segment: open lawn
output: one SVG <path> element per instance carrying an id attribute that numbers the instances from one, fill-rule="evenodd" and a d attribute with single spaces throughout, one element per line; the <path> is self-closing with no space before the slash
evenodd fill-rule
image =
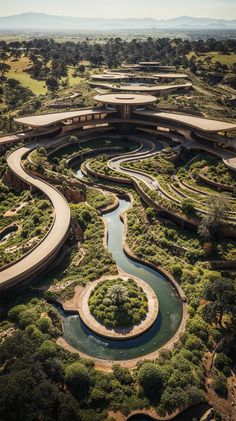
<path id="1" fill-rule="evenodd" d="M 79 76 L 74 77 L 73 75 L 75 70 L 73 67 L 69 67 L 68 70 L 68 76 L 61 79 L 64 80 L 68 79 L 69 81 L 69 86 L 73 86 L 79 84 L 81 81 L 81 77 Z"/>
<path id="2" fill-rule="evenodd" d="M 197 57 L 198 60 L 204 60 L 208 57 L 211 57 L 211 61 L 213 64 L 218 61 L 222 64 L 231 65 L 234 63 L 236 63 L 236 54 L 234 53 L 226 54 L 213 51 L 212 52 L 204 53 L 197 55 L 196 53 L 192 52 L 187 55 L 187 57 L 188 59 L 192 57 L 193 56 Z"/>
<path id="3" fill-rule="evenodd" d="M 24 56 L 23 56 L 17 61 L 12 61 L 11 59 L 7 60 L 7 64 L 11 66 L 11 68 L 7 75 L 9 79 L 10 78 L 13 78 L 21 82 L 23 86 L 30 88 L 34 94 L 39 95 L 47 93 L 47 89 L 44 81 L 39 81 L 32 78 L 25 70 L 30 67 L 30 62 L 28 58 Z"/>
<path id="4" fill-rule="evenodd" d="M 10 65 L 11 69 L 8 73 L 8 78 L 13 78 L 19 80 L 23 86 L 28 87 L 32 90 L 33 93 L 37 95 L 46 94 L 47 92 L 45 81 L 37 80 L 31 77 L 29 73 L 26 71 L 30 66 L 30 62 L 28 58 L 23 55 L 18 61 L 14 61 L 9 59 L 5 62 Z M 74 68 L 69 66 L 68 71 L 68 76 L 63 78 L 62 77 L 62 81 L 69 79 L 69 86 L 73 86 L 79 84 L 81 81 L 81 77 L 77 76 L 75 77 L 73 76 L 74 72 Z"/>

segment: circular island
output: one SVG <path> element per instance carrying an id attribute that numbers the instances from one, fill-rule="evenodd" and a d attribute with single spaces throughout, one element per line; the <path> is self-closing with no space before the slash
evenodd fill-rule
<path id="1" fill-rule="evenodd" d="M 107 278 L 100 279 L 88 285 L 80 296 L 79 301 L 79 311 L 81 319 L 86 326 L 95 333 L 107 338 L 124 340 L 133 338 L 139 336 L 150 328 L 156 320 L 158 315 L 158 300 L 152 288 L 140 279 L 126 276 L 115 276 Z"/>

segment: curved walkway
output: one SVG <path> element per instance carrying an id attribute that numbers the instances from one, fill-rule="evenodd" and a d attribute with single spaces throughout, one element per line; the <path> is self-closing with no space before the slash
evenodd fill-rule
<path id="1" fill-rule="evenodd" d="M 143 142 L 143 148 L 140 149 L 138 153 L 134 151 L 125 155 L 116 156 L 108 161 L 108 167 L 112 170 L 123 175 L 123 176 L 128 175 L 133 182 L 135 186 L 139 184 L 138 193 L 140 193 L 140 189 L 143 190 L 139 183 L 140 182 L 144 183 L 150 190 L 158 192 L 160 196 L 169 201 L 175 203 L 179 205 L 181 202 L 181 200 L 176 198 L 171 194 L 165 191 L 155 177 L 139 170 L 130 169 L 121 167 L 121 163 L 136 161 L 142 159 L 146 159 L 154 156 L 161 152 L 157 145 L 147 140 Z M 199 142 L 185 139 L 182 143 L 185 147 L 194 148 L 201 148 L 202 144 Z M 228 156 L 229 152 L 223 151 L 219 148 L 206 147 L 207 151 L 214 153 L 215 149 L 217 155 L 222 153 L 221 157 Z M 185 216 L 178 215 L 175 212 L 175 217 L 180 220 L 184 222 L 184 220 L 192 225 L 197 226 L 198 223 L 197 220 L 189 219 L 187 220 Z M 228 221 L 235 221 L 236 219 L 234 215 L 234 212 L 230 212 L 227 218 Z M 206 210 L 196 207 L 196 210 L 204 214 L 208 213 Z M 113 176 L 108 179 L 112 179 L 113 181 L 124 182 L 121 178 L 116 180 Z M 87 169 L 89 174 L 90 169 L 87 163 Z M 105 175 L 101 178 L 107 178 L 109 177 Z M 167 211 L 173 215 L 173 212 Z M 175 147 L 177 150 L 180 146 Z M 195 201 L 199 204 L 201 202 Z M 204 144 L 202 148 L 204 150 Z"/>
<path id="2" fill-rule="evenodd" d="M 50 262 L 65 240 L 68 234 L 70 225 L 70 208 L 64 196 L 55 188 L 50 185 L 46 182 L 41 180 L 35 176 L 27 174 L 24 169 L 21 162 L 24 157 L 31 151 L 37 147 L 38 143 L 27 145 L 16 150 L 8 156 L 7 161 L 8 165 L 13 173 L 27 184 L 36 188 L 43 192 L 51 202 L 54 209 L 54 220 L 49 232 L 43 239 L 38 246 L 14 264 L 0 272 L 0 289 L 5 289 L 15 284 L 17 284 L 36 273 L 40 269 Z"/>
<path id="3" fill-rule="evenodd" d="M 165 190 L 154 176 L 153 176 L 141 171 L 128 168 L 121 167 L 121 164 L 125 162 L 130 162 L 142 159 L 150 158 L 161 152 L 159 151 L 153 150 L 149 152 L 137 154 L 130 155 L 125 158 L 121 156 L 113 158 L 108 162 L 108 167 L 116 171 L 121 174 L 126 175 L 137 180 L 143 182 L 151 190 L 157 191 L 160 196 L 169 201 L 180 205 L 183 199 L 181 199 L 181 193 L 176 190 L 172 187 L 173 193 L 179 196 L 180 198 L 178 199 L 170 193 Z M 196 202 L 195 210 L 203 214 L 207 214 L 209 212 L 197 206 L 201 205 L 201 202 L 196 199 L 191 199 Z M 236 219 L 233 212 L 229 212 L 226 220 L 235 222 Z M 182 196 L 188 198 L 187 195 L 182 194 Z M 207 148 L 210 153 L 211 148 Z M 222 151 L 222 157 L 224 155 L 224 151 Z M 220 152 L 221 154 L 221 150 L 218 148 Z M 215 150 L 216 148 L 212 149 Z"/>

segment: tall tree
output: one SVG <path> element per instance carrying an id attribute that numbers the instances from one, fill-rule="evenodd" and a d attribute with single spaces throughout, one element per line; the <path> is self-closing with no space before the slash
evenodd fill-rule
<path id="1" fill-rule="evenodd" d="M 221 326 L 222 318 L 225 314 L 231 315 L 235 315 L 236 307 L 236 292 L 235 283 L 232 279 L 228 278 L 216 277 L 210 285 L 205 288 L 204 295 L 205 299 L 209 301 L 205 306 L 203 310 L 204 318 L 209 322 L 218 322 Z"/>
<path id="2" fill-rule="evenodd" d="M 56 78 L 50 77 L 52 78 L 50 78 L 46 80 L 46 84 L 47 88 L 53 92 L 55 92 L 59 87 L 59 86 L 58 82 Z"/>
<path id="3" fill-rule="evenodd" d="M 0 62 L 0 71 L 2 79 L 4 78 L 6 73 L 10 70 L 10 66 L 7 64 L 3 62 Z"/>
<path id="4" fill-rule="evenodd" d="M 127 291 L 125 287 L 121 284 L 117 284 L 109 288 L 108 292 L 108 296 L 118 304 L 120 304 L 126 300 L 127 296 Z"/>
<path id="5" fill-rule="evenodd" d="M 226 199 L 219 196 L 215 196 L 217 197 L 212 197 L 207 200 L 207 214 L 200 214 L 201 220 L 198 230 L 199 235 L 205 240 L 209 240 L 213 237 L 219 234 L 222 227 L 226 224 L 227 214 L 230 208 L 228 203 Z"/>

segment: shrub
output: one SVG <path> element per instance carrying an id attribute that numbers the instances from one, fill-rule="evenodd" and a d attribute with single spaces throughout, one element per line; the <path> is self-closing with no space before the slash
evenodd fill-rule
<path id="1" fill-rule="evenodd" d="M 173 275 L 179 278 L 181 277 L 182 273 L 182 266 L 178 263 L 171 266 L 173 267 L 171 268 Z"/>
<path id="2" fill-rule="evenodd" d="M 80 362 L 76 362 L 67 366 L 65 370 L 65 380 L 73 395 L 74 395 L 79 399 L 83 399 L 87 394 L 89 390 L 91 382 L 88 369 L 81 363 Z"/>
<path id="3" fill-rule="evenodd" d="M 213 382 L 212 384 L 213 388 L 216 392 L 217 393 L 222 396 L 227 396 L 227 383 L 226 378 L 223 374 L 219 373 L 214 375 Z"/>
<path id="4" fill-rule="evenodd" d="M 18 322 L 20 314 L 27 310 L 27 306 L 23 304 L 13 307 L 8 313 L 8 317 L 9 317 L 11 321 L 16 322 Z"/>
<path id="5" fill-rule="evenodd" d="M 120 279 L 113 280 L 109 280 L 101 282 L 97 285 L 91 293 L 89 300 L 89 305 L 90 311 L 98 321 L 108 327 L 124 327 L 139 323 L 145 316 L 148 309 L 148 301 L 146 295 L 142 289 L 131 279 L 124 281 Z"/>
<path id="6" fill-rule="evenodd" d="M 163 385 L 163 374 L 160 367 L 153 363 L 144 363 L 141 367 L 138 372 L 138 378 L 139 382 L 143 389 L 146 394 L 150 397 L 158 396 L 159 395 Z"/>
<path id="7" fill-rule="evenodd" d="M 52 323 L 50 319 L 51 318 L 45 317 L 40 317 L 37 321 L 37 323 L 36 324 L 42 333 L 52 333 Z"/>
<path id="8" fill-rule="evenodd" d="M 189 199 L 188 198 L 184 199 L 181 203 L 181 207 L 183 211 L 186 215 L 194 215 L 195 213 L 195 208 L 193 202 Z"/>
<path id="9" fill-rule="evenodd" d="M 215 367 L 219 370 L 223 372 L 225 376 L 229 376 L 231 373 L 230 365 L 231 363 L 231 359 L 227 357 L 224 353 L 217 353 L 215 359 Z"/>

